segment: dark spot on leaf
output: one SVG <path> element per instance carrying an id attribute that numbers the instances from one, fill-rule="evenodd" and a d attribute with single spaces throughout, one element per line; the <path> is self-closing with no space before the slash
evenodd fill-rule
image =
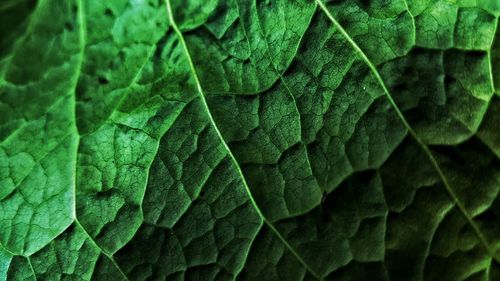
<path id="1" fill-rule="evenodd" d="M 452 84 L 455 79 L 453 77 L 446 75 L 444 78 L 444 85 L 447 86 L 451 84 Z"/>
<path id="2" fill-rule="evenodd" d="M 111 9 L 107 8 L 104 13 L 106 16 L 113 17 L 113 13 Z"/>
<path id="3" fill-rule="evenodd" d="M 125 56 L 126 58 L 125 52 L 122 50 L 120 50 L 120 53 L 119 51 L 118 56 L 120 61 L 125 61 Z"/>
<path id="4" fill-rule="evenodd" d="M 73 31 L 74 29 L 74 25 L 72 23 L 68 22 L 66 22 L 64 26 L 65 26 L 65 29 L 69 31 Z"/>
<path id="5" fill-rule="evenodd" d="M 109 84 L 109 80 L 104 77 L 100 76 L 99 75 L 98 80 L 99 84 L 104 85 Z"/>
<path id="6" fill-rule="evenodd" d="M 157 47 L 153 56 L 156 60 L 157 60 L 161 59 L 161 55 L 166 44 L 168 37 L 168 35 L 164 35 L 159 41 L 158 40 Z"/>

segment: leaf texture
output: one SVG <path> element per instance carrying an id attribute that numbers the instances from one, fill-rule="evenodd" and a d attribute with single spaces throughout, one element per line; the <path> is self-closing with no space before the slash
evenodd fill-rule
<path id="1" fill-rule="evenodd" d="M 422 0 L 367 1 L 277 0 L 258 1 L 98 0 L 5 0 L 0 6 L 0 280 L 407 280 L 500 281 L 500 57 L 499 2 L 495 0 L 474 1 Z"/>

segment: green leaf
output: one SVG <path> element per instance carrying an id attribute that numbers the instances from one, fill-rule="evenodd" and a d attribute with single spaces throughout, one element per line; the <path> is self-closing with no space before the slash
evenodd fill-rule
<path id="1" fill-rule="evenodd" d="M 7 1 L 0 5 L 0 280 L 412 280 L 486 281 L 500 279 L 500 31 L 498 27 L 500 7 L 496 0 L 474 1 L 353 1 L 289 0 L 247 1 L 110 0 Z"/>

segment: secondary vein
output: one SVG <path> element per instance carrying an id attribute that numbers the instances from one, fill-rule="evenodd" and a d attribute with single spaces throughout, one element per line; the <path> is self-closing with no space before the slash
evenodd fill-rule
<path id="1" fill-rule="evenodd" d="M 299 142 L 306 146 L 303 142 L 302 137 L 303 126 L 300 111 L 298 107 L 298 104 L 295 97 L 283 76 L 282 72 L 279 71 L 277 66 L 275 65 L 271 56 L 271 52 L 270 50 L 269 43 L 265 35 L 262 31 L 263 31 L 259 18 L 257 16 L 257 25 L 259 26 L 260 34 L 262 37 L 266 47 L 266 53 L 273 69 L 278 76 L 283 85 L 287 91 L 288 95 L 293 102 L 295 110 L 298 116 L 298 121 L 300 136 Z M 308 149 L 305 149 L 306 159 L 307 164 L 312 172 L 312 166 L 310 160 Z M 314 10 L 311 14 L 308 24 L 309 25 L 312 20 L 313 16 L 317 10 L 317 5 L 315 5 Z M 248 43 L 250 42 L 245 27 L 243 27 L 243 32 L 246 39 Z M 238 3 L 236 4 L 239 9 Z M 302 42 L 302 36 L 300 40 Z"/>
<path id="2" fill-rule="evenodd" d="M 323 280 L 323 278 L 311 268 L 292 246 L 286 240 L 270 221 L 263 215 L 263 213 L 258 206 L 252 194 L 244 176 L 240 166 L 229 147 L 228 146 L 216 124 L 207 103 L 205 95 L 200 82 L 188 48 L 183 35 L 176 23 L 173 14 L 170 0 L 165 0 L 167 9 L 167 13 L 172 27 L 177 35 L 182 46 L 190 67 L 191 72 L 193 77 L 201 100 L 210 122 L 228 154 L 231 161 L 237 170 L 250 201 L 257 213 L 264 222 L 281 241 L 285 246 L 297 259 L 304 267 L 308 271 L 318 280 Z"/>
<path id="3" fill-rule="evenodd" d="M 31 261 L 29 257 L 25 256 L 27 257 L 25 257 L 31 270 L 33 274 L 33 276 L 35 280 L 36 281 L 38 280 L 37 276 Z"/>
<path id="4" fill-rule="evenodd" d="M 391 105 L 396 112 L 399 118 L 409 133 L 425 153 L 438 175 L 448 193 L 468 222 L 473 229 L 481 243 L 488 253 L 498 262 L 500 262 L 495 256 L 495 252 L 491 247 L 483 234 L 480 230 L 478 226 L 467 212 L 465 207 L 458 197 L 448 181 L 438 162 L 427 145 L 420 138 L 409 124 L 392 97 L 378 71 L 374 65 L 363 51 L 340 24 L 333 16 L 321 0 L 315 0 L 322 10 L 332 23 L 348 41 L 363 59 L 372 72 L 376 79 L 378 81 Z"/>
<path id="5" fill-rule="evenodd" d="M 100 246 L 92 237 L 88 232 L 84 226 L 77 220 L 79 219 L 75 219 L 74 224 L 82 230 L 89 240 L 101 253 L 107 257 L 123 277 L 123 280 L 129 281 L 129 280 L 127 276 L 116 262 L 114 259 L 112 254 L 107 252 L 107 251 Z"/>

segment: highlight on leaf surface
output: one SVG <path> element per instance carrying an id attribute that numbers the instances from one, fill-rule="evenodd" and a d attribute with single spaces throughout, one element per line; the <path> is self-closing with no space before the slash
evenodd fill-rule
<path id="1" fill-rule="evenodd" d="M 500 281 L 500 15 L 500 3 L 496 0 L 471 1 L 427 0 L 340 0 L 199 0 L 6 0 L 0 3 L 0 280 L 329 280 Z"/>

